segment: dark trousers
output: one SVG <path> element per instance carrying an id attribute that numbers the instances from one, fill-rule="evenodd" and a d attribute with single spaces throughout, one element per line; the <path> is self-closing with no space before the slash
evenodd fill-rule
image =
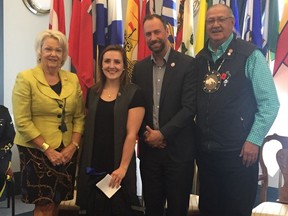
<path id="1" fill-rule="evenodd" d="M 200 184 L 200 196 L 199 205 L 201 216 L 250 216 L 255 200 L 257 191 L 258 171 L 259 167 L 257 162 L 248 168 L 243 165 L 242 161 L 242 157 L 239 157 L 240 151 L 235 152 L 201 152 L 197 161 L 199 170 Z"/>
<path id="2" fill-rule="evenodd" d="M 194 170 L 194 161 L 191 157 L 191 161 L 185 162 L 177 162 L 171 159 L 166 150 L 164 149 L 160 150 L 156 150 L 150 155 L 146 157 L 141 158 L 140 165 L 143 188 L 143 193 L 146 210 L 145 213 L 146 216 L 162 216 L 164 213 L 164 207 L 167 199 L 167 207 L 166 216 L 186 216 L 189 204 L 190 193 L 191 193 Z"/>

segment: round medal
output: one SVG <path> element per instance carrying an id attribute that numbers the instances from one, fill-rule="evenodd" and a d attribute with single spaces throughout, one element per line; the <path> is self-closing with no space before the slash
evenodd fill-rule
<path id="1" fill-rule="evenodd" d="M 210 73 L 205 75 L 203 82 L 203 90 L 207 93 L 212 93 L 218 90 L 220 86 L 221 82 L 221 78 L 220 74 L 216 71 L 211 71 Z"/>

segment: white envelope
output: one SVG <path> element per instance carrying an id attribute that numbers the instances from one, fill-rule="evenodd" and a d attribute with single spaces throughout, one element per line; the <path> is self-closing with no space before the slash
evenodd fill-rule
<path id="1" fill-rule="evenodd" d="M 112 176 L 109 174 L 107 174 L 103 179 L 96 184 L 97 187 L 102 190 L 107 197 L 110 198 L 121 188 L 121 184 L 118 188 L 114 187 L 115 188 L 109 187 L 110 180 L 111 182 Z"/>

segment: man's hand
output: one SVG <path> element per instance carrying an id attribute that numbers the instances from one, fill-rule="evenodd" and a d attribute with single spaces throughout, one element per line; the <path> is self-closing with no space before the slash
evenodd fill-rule
<path id="1" fill-rule="evenodd" d="M 146 126 L 146 130 L 144 134 L 146 143 L 148 143 L 151 147 L 155 148 L 159 148 L 161 149 L 166 147 L 166 143 L 163 134 L 158 130 L 154 130 L 152 129 L 148 126 Z"/>
<path id="2" fill-rule="evenodd" d="M 243 164 L 247 167 L 251 166 L 253 164 L 257 161 L 259 149 L 259 146 L 248 141 L 246 141 L 243 146 L 240 155 L 240 157 L 243 157 Z"/>

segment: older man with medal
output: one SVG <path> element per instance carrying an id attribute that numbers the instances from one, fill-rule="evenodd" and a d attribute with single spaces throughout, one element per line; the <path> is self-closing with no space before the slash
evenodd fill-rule
<path id="1" fill-rule="evenodd" d="M 197 162 L 199 167 L 200 185 L 200 201 L 199 205 L 201 216 L 250 216 L 255 201 L 258 176 L 258 157 L 259 149 L 264 139 L 275 119 L 279 108 L 279 103 L 273 79 L 267 63 L 262 53 L 252 44 L 237 38 L 233 31 L 235 21 L 232 11 L 227 5 L 217 4 L 209 8 L 206 15 L 206 32 L 209 38 L 204 47 L 197 56 L 198 74 L 197 111 L 196 121 L 198 132 L 198 155 Z"/>

